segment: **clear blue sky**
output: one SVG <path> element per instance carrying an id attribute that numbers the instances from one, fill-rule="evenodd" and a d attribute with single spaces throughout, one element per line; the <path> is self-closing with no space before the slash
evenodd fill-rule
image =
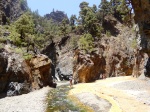
<path id="1" fill-rule="evenodd" d="M 69 17 L 73 14 L 77 15 L 78 16 L 80 8 L 79 10 L 79 4 L 84 1 L 88 2 L 89 4 L 89 6 L 93 6 L 93 4 L 97 5 L 98 6 L 100 4 L 101 0 L 27 0 L 28 2 L 28 6 L 32 9 L 30 10 L 34 11 L 38 9 L 39 14 L 42 16 L 51 12 L 52 12 L 52 11 L 54 7 L 55 11 L 57 10 L 64 11 L 68 16 Z"/>

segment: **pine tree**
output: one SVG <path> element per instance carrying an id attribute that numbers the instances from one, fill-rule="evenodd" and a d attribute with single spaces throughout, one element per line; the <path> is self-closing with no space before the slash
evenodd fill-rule
<path id="1" fill-rule="evenodd" d="M 59 29 L 60 29 L 60 35 L 63 35 L 65 37 L 68 35 L 69 31 L 68 30 L 67 19 L 65 17 L 61 23 L 61 25 Z"/>
<path id="2" fill-rule="evenodd" d="M 81 24 L 84 30 L 84 33 L 89 33 L 94 37 L 98 36 L 99 38 L 101 34 L 101 27 L 99 23 L 95 12 L 96 12 L 97 8 L 96 10 L 96 6 L 90 7 L 89 7 L 87 2 L 82 2 L 80 5 L 80 9 L 81 9 L 79 17 L 80 24 Z"/>
<path id="3" fill-rule="evenodd" d="M 76 16 L 77 15 L 71 15 L 70 20 L 70 24 L 72 32 L 75 28 L 75 24 L 77 19 Z"/>

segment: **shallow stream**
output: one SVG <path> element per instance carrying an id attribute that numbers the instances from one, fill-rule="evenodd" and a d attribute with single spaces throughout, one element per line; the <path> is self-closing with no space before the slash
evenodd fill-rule
<path id="1" fill-rule="evenodd" d="M 85 110 L 78 106 L 70 100 L 67 96 L 68 91 L 71 89 L 69 86 L 65 85 L 58 87 L 55 89 L 54 89 L 51 91 L 50 92 L 48 96 L 48 105 L 47 112 L 86 112 Z"/>

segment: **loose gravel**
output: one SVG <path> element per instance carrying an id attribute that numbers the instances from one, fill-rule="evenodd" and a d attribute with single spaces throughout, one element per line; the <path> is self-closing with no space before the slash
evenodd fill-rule
<path id="1" fill-rule="evenodd" d="M 49 91 L 50 91 L 50 87 L 45 87 L 40 90 L 38 90 L 28 93 L 29 94 L 24 94 L 19 96 L 9 97 L 7 97 L 0 99 L 0 112 L 45 112 L 46 108 L 47 105 L 45 100 Z"/>

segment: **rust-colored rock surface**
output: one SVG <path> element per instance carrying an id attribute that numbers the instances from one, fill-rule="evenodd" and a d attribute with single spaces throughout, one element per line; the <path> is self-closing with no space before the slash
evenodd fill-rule
<path id="1" fill-rule="evenodd" d="M 101 56 L 94 53 L 95 54 L 85 55 L 83 54 L 77 50 L 76 50 L 74 58 L 74 60 L 73 65 L 74 63 L 73 72 L 74 72 L 73 75 L 75 82 L 91 82 L 97 80 L 95 79 L 99 79 L 100 75 L 100 74 L 104 74 L 105 72 L 105 67 L 106 63 L 104 57 Z"/>
<path id="2" fill-rule="evenodd" d="M 136 40 L 134 31 L 127 27 L 122 25 L 121 23 L 114 19 L 112 20 L 116 21 L 116 22 L 113 30 L 117 29 L 117 32 L 120 34 L 115 33 L 113 33 L 117 35 L 116 37 L 114 36 L 108 37 L 106 34 L 101 40 L 100 42 L 94 43 L 96 47 L 94 53 L 88 54 L 80 53 L 82 52 L 81 50 L 77 50 L 75 51 L 74 60 L 73 75 L 76 83 L 77 82 L 89 82 L 94 81 L 101 78 L 102 74 L 104 79 L 104 77 L 108 77 L 127 76 L 132 75 L 134 64 L 136 63 L 135 56 L 136 52 L 134 52 L 137 48 L 138 50 L 139 41 L 138 39 Z M 115 22 L 111 23 L 114 24 L 114 23 Z"/>
<path id="3" fill-rule="evenodd" d="M 48 85 L 52 85 L 52 79 L 50 74 L 51 70 L 52 63 L 51 61 L 47 56 L 43 55 L 37 55 L 31 59 L 28 63 L 29 67 L 30 66 L 32 77 L 32 81 L 33 79 L 32 84 L 32 89 L 39 89 L 41 87 Z"/>
<path id="4" fill-rule="evenodd" d="M 0 54 L 0 75 L 0 92 L 6 92 L 8 88 L 9 83 L 12 82 L 16 82 L 21 83 L 25 86 L 22 86 L 27 89 L 27 92 L 29 92 L 33 90 L 39 89 L 45 86 L 50 85 L 48 86 L 53 86 L 53 84 L 51 74 L 51 67 L 52 63 L 50 59 L 46 56 L 41 54 L 35 56 L 29 60 L 28 61 L 23 59 L 21 55 L 11 52 L 7 52 L 6 50 L 2 50 L 2 51 Z"/>

